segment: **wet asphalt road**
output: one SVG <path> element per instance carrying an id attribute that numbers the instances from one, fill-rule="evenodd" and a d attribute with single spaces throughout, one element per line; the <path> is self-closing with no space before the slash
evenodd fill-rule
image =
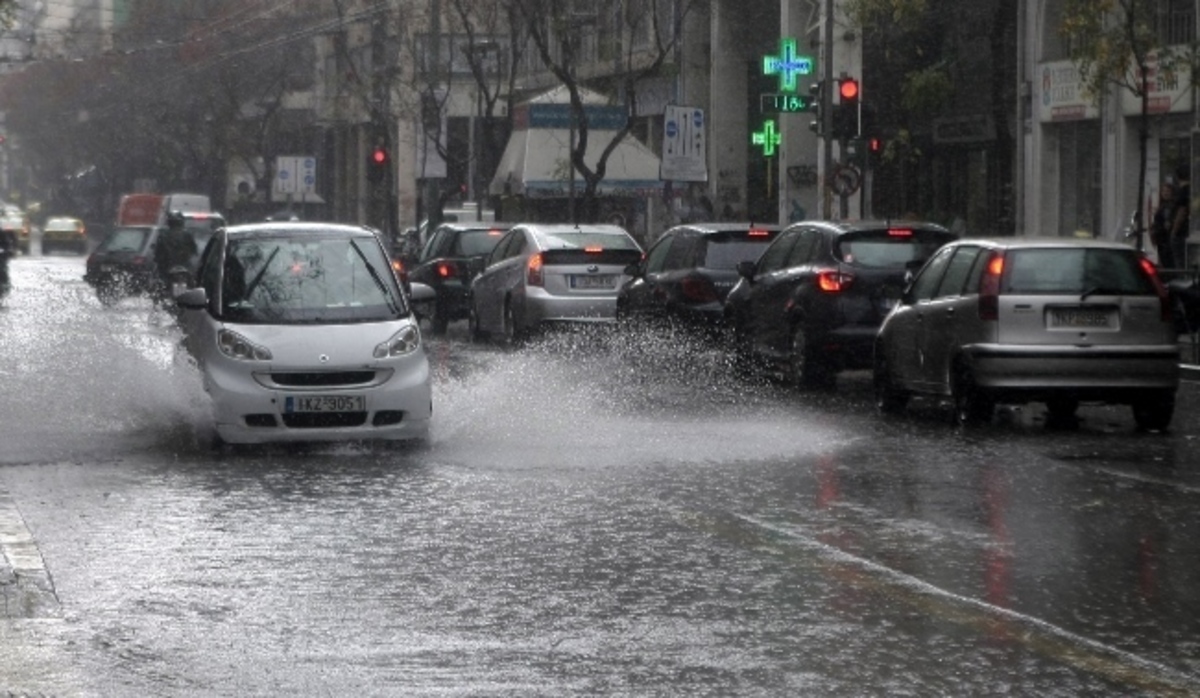
<path id="1" fill-rule="evenodd" d="M 1037 408 L 1004 411 L 986 428 L 957 432 L 940 406 L 917 403 L 904 418 L 881 420 L 869 408 L 867 376 L 844 375 L 837 393 L 811 393 L 730 376 L 719 353 L 670 341 L 561 337 L 516 351 L 467 345 L 459 328 L 428 345 L 436 370 L 434 431 L 429 447 L 402 449 L 348 445 L 215 456 L 205 448 L 205 399 L 194 374 L 174 357 L 171 324 L 138 299 L 105 311 L 82 283 L 78 257 L 31 258 L 14 262 L 18 287 L 0 309 L 0 546 L 8 566 L 0 565 L 0 692 L 70 696 L 221 695 L 537 696 L 1200 695 L 1200 464 L 1195 452 L 1200 386 L 1186 386 L 1171 434 L 1138 434 L 1124 408 L 1085 407 L 1077 430 L 1048 431 Z"/>

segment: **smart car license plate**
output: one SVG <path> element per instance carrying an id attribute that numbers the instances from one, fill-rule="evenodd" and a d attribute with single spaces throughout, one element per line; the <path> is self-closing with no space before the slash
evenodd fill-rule
<path id="1" fill-rule="evenodd" d="M 303 396 L 299 397 L 285 397 L 284 413 L 342 412 L 360 412 L 365 410 L 365 400 L 363 396 Z"/>
<path id="2" fill-rule="evenodd" d="M 569 277 L 570 281 L 570 287 L 574 289 L 611 289 L 615 288 L 615 277 L 611 275 L 573 275 Z"/>
<path id="3" fill-rule="evenodd" d="M 1109 328 L 1114 326 L 1115 315 L 1112 311 L 1105 309 L 1071 308 L 1053 308 L 1050 313 L 1049 318 L 1051 327 L 1073 328 Z"/>

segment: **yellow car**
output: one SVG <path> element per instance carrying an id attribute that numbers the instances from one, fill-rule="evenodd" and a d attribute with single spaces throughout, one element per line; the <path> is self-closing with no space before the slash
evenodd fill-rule
<path id="1" fill-rule="evenodd" d="M 43 227 L 42 236 L 42 253 L 46 254 L 55 249 L 64 249 L 83 254 L 87 252 L 88 242 L 85 225 L 82 220 L 70 217 L 53 217 L 48 219 Z"/>

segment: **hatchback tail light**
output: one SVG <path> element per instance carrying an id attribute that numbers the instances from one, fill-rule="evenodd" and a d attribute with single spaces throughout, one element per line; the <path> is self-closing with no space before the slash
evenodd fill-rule
<path id="1" fill-rule="evenodd" d="M 694 303 L 707 303 L 719 301 L 719 297 L 713 283 L 709 279 L 698 276 L 688 276 L 681 280 L 681 293 L 684 300 Z"/>
<path id="2" fill-rule="evenodd" d="M 1000 282 L 1004 267 L 1004 258 L 1003 253 L 996 252 L 988 259 L 980 282 L 978 311 L 980 320 L 987 321 L 997 321 L 999 317 L 999 302 Z"/>
<path id="3" fill-rule="evenodd" d="M 457 264 L 450 262 L 439 262 L 435 267 L 436 274 L 439 279 L 449 279 L 460 275 L 460 270 Z"/>
<path id="4" fill-rule="evenodd" d="M 544 276 L 543 271 L 544 261 L 541 253 L 536 253 L 530 257 L 527 263 L 527 278 L 526 282 L 528 286 L 536 286 L 540 287 L 544 285 Z"/>
<path id="5" fill-rule="evenodd" d="M 1170 322 L 1172 319 L 1172 313 L 1171 304 L 1168 291 L 1164 284 L 1162 283 L 1155 266 L 1148 258 L 1142 257 L 1140 261 L 1140 266 L 1142 270 L 1152 282 L 1160 301 L 1160 315 L 1163 322 Z"/>
<path id="6" fill-rule="evenodd" d="M 853 280 L 853 275 L 834 269 L 826 269 L 817 271 L 816 279 L 817 287 L 822 291 L 828 293 L 839 293 L 845 290 Z"/>

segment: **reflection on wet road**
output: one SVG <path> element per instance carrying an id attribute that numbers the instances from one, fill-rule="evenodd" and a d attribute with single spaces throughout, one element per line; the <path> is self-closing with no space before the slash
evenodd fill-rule
<path id="1" fill-rule="evenodd" d="M 25 358 L 0 398 L 0 483 L 36 544 L 54 585 L 50 605 L 0 622 L 0 689 L 68 695 L 739 695 L 1194 695 L 1200 693 L 1197 484 L 1189 434 L 1137 435 L 1123 413 L 1089 410 L 1079 431 L 1050 434 L 1029 413 L 1013 413 L 984 429 L 963 433 L 947 427 L 936 406 L 917 406 L 901 420 L 872 415 L 865 376 L 846 376 L 836 394 L 815 394 L 733 376 L 720 353 L 665 338 L 555 337 L 516 351 L 467 345 L 457 333 L 430 346 L 437 377 L 433 438 L 426 449 L 346 446 L 251 451 L 217 459 L 205 449 L 203 393 L 190 368 L 174 358 L 172 331 L 138 300 L 104 311 L 76 277 L 77 259 L 19 259 L 18 288 L 0 313 L 0 350 Z"/>

